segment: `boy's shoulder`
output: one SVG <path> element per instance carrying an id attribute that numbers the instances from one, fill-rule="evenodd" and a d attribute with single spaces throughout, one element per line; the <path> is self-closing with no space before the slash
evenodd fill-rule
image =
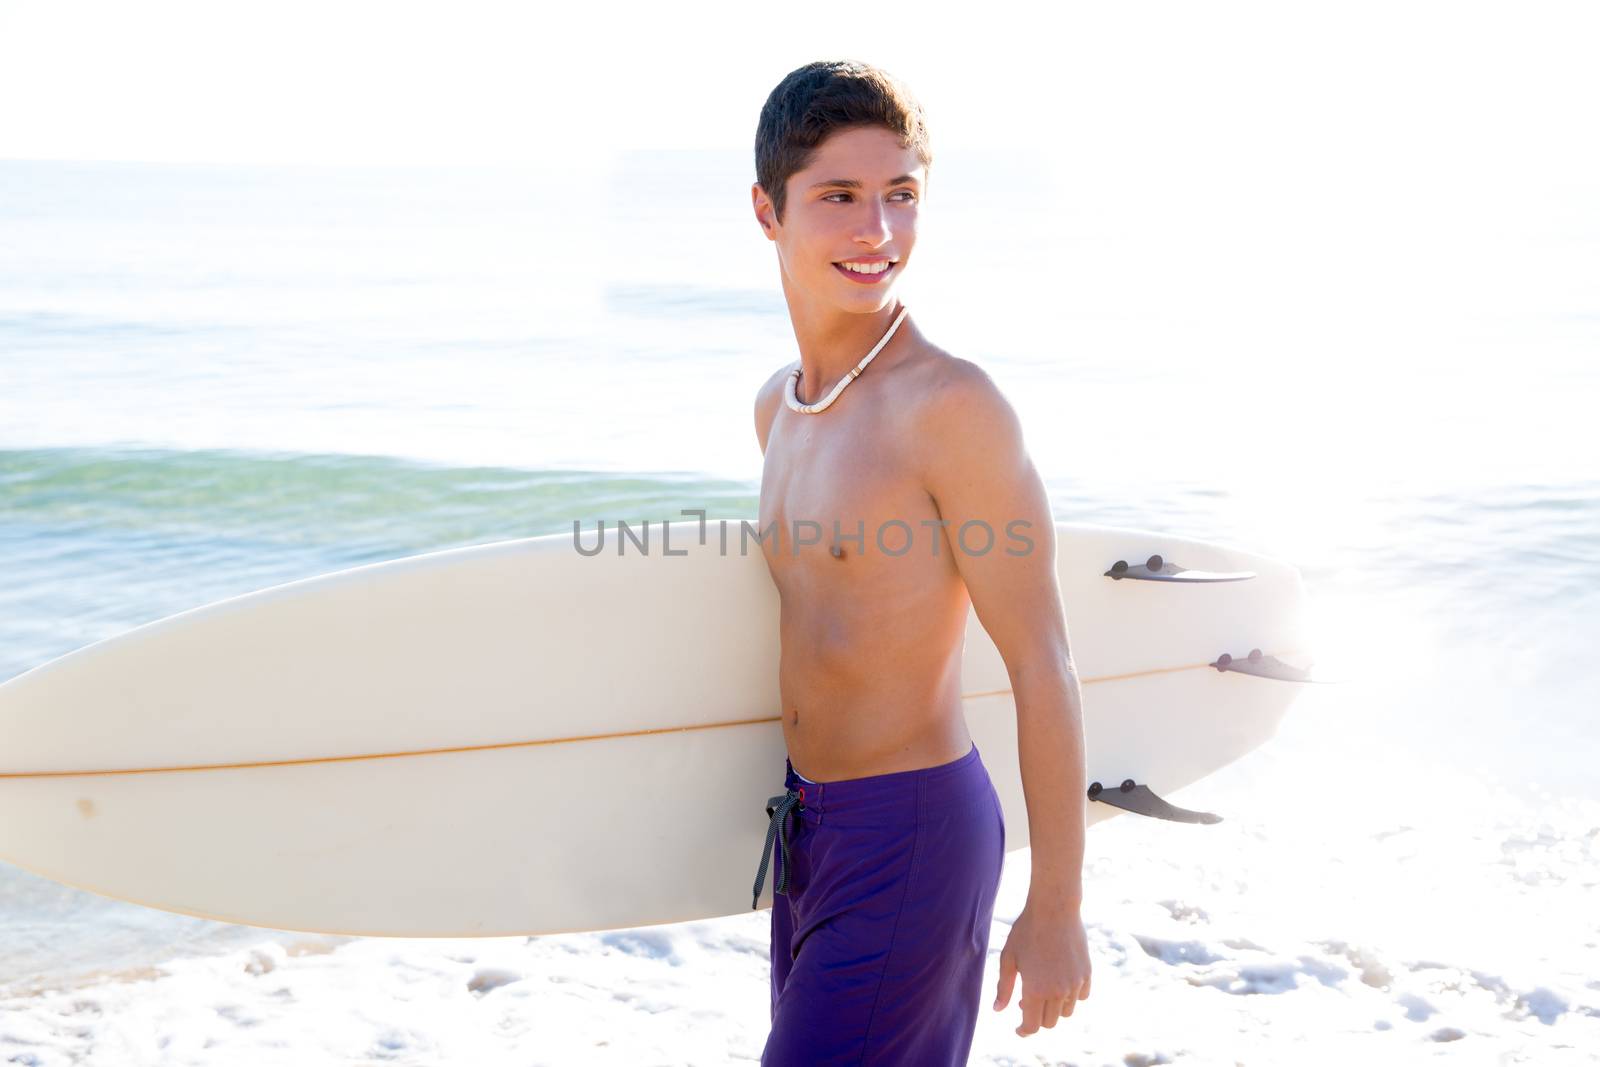
<path id="1" fill-rule="evenodd" d="M 769 433 L 779 405 L 783 399 L 785 381 L 791 371 L 800 364 L 798 359 L 784 365 L 773 372 L 757 391 L 754 407 L 755 426 L 759 444 L 764 454 Z"/>
<path id="2" fill-rule="evenodd" d="M 757 395 L 758 404 L 763 401 L 771 403 L 780 400 L 783 394 L 783 383 L 789 372 L 801 364 L 797 358 L 781 366 L 771 373 L 758 390 Z"/>
<path id="3" fill-rule="evenodd" d="M 953 452 L 971 451 L 998 436 L 1008 437 L 1020 432 L 1020 422 L 1015 408 L 993 377 L 979 364 L 930 345 L 914 364 L 914 374 L 903 393 L 905 402 L 898 407 L 897 429 L 914 443 L 925 464 L 944 464 Z"/>
<path id="4" fill-rule="evenodd" d="M 1004 402 L 1004 397 L 992 377 L 976 362 L 954 355 L 932 344 L 926 344 L 918 354 L 918 358 L 907 365 L 914 383 L 909 392 L 914 399 L 914 415 L 919 421 L 937 413 L 948 413 L 952 406 Z"/>

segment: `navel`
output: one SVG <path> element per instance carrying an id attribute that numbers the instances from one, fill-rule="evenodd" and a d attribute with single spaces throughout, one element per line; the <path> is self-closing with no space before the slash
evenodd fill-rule
<path id="1" fill-rule="evenodd" d="M 837 559 L 843 560 L 845 556 L 845 552 L 841 545 L 835 543 L 830 548 L 830 552 L 833 557 Z"/>

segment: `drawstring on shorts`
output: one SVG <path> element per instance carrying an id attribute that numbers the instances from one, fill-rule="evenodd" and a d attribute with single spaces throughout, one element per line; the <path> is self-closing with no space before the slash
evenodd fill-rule
<path id="1" fill-rule="evenodd" d="M 769 798 L 765 809 L 770 817 L 768 830 L 753 891 L 752 910 L 756 908 L 772 855 L 773 838 L 777 835 L 782 849 L 783 863 L 774 883 L 774 892 L 786 895 L 789 885 L 789 876 L 791 868 L 787 816 L 794 811 L 804 811 L 805 787 L 801 786 L 798 790 L 790 789 L 784 794 Z"/>

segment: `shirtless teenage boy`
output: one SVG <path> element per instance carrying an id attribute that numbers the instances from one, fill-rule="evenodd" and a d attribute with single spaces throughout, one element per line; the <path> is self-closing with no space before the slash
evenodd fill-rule
<path id="1" fill-rule="evenodd" d="M 759 117 L 752 201 L 756 218 L 774 249 L 800 356 L 759 389 L 753 418 L 764 459 L 758 518 L 764 556 L 780 595 L 782 725 L 789 761 L 760 874 L 773 862 L 772 1025 L 762 1064 L 964 1064 L 970 1051 L 1004 847 L 1004 815 L 963 716 L 960 664 L 969 603 L 1005 660 L 1017 708 L 1020 761 L 1034 861 L 1028 897 L 1001 954 L 995 1010 L 1004 1009 L 1020 974 L 1022 1035 L 1052 1026 L 1089 995 L 1090 965 L 1080 912 L 1086 797 L 1080 695 L 1055 574 L 1054 520 L 1012 408 L 982 369 L 931 344 L 897 296 L 897 280 L 910 268 L 931 159 L 922 109 L 901 84 L 880 69 L 854 62 L 817 62 L 795 70 L 772 91 Z"/>

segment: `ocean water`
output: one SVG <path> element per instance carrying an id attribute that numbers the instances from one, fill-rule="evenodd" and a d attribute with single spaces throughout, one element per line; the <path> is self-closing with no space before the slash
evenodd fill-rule
<path id="1" fill-rule="evenodd" d="M 1600 281 L 1593 245 L 1495 230 L 1520 279 L 1500 305 L 1488 264 L 1412 310 L 1394 292 L 1360 284 L 1264 306 L 1246 292 L 1283 268 L 1235 258 L 1229 278 L 1159 267 L 1107 239 L 1107 221 L 1061 207 L 1023 239 L 986 191 L 1000 177 L 1040 198 L 1059 188 L 1001 159 L 953 157 L 936 179 L 906 300 L 933 341 L 986 367 L 1016 404 L 1057 517 L 1227 541 L 1291 560 L 1313 597 L 1321 666 L 1350 680 L 1305 694 L 1272 744 L 1177 798 L 1227 818 L 1205 829 L 1117 819 L 1090 834 L 1086 892 L 1098 990 L 1066 1032 L 1041 1033 L 1121 1063 L 1135 1045 L 1179 1062 L 1287 1062 L 1301 1042 L 1382 1062 L 1580 1062 L 1600 1044 L 1600 616 L 1599 289 L 1571 284 L 1575 270 Z M 749 216 L 748 161 L 739 152 L 623 155 L 596 181 L 531 170 L 262 168 L 0 161 L 0 680 L 139 623 L 271 584 L 418 552 L 561 531 L 576 517 L 677 518 L 685 506 L 728 518 L 754 516 L 761 463 L 749 416 L 755 387 L 796 354 L 771 252 Z M 38 1063 L 78 1062 L 44 991 L 207 966 L 237 951 L 355 951 L 345 939 L 282 935 L 137 908 L 0 865 L 0 1050 L 31 1047 Z M 690 926 L 707 968 L 765 948 L 764 914 Z M 1010 856 L 992 952 L 1026 892 L 1026 852 Z M 752 964 L 747 1018 L 725 1026 L 760 1047 L 765 969 Z M 1004 1062 L 1008 1028 L 983 1023 L 973 1062 Z M 692 982 L 667 1000 L 696 1005 Z"/>

